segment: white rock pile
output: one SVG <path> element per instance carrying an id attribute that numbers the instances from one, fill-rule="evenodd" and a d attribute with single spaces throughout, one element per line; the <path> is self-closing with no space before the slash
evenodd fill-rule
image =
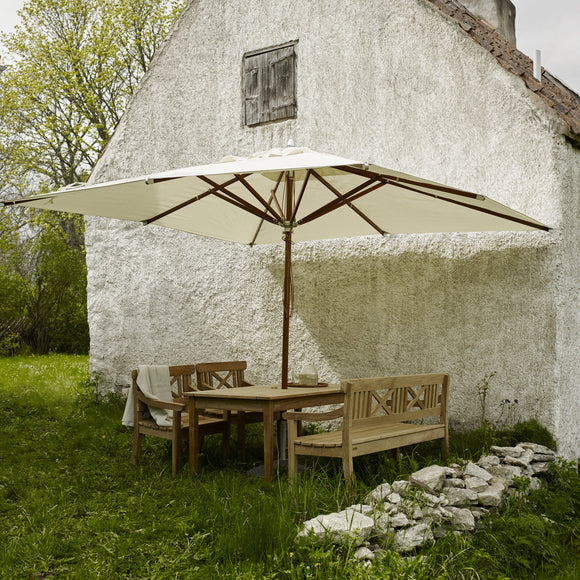
<path id="1" fill-rule="evenodd" d="M 544 446 L 532 443 L 521 443 L 514 447 L 491 447 L 492 455 L 482 456 L 477 463 L 469 462 L 463 465 L 454 464 L 449 467 L 431 466 L 413 473 L 408 480 L 381 484 L 364 498 L 363 503 L 353 505 L 340 512 L 319 516 L 304 523 L 299 535 L 317 541 L 330 537 L 333 543 L 351 546 L 355 549 L 355 557 L 369 562 L 386 549 L 404 553 L 432 542 L 447 533 L 473 531 L 483 515 L 501 508 L 507 495 L 517 493 L 514 478 L 529 478 L 529 489 L 541 488 L 541 480 L 535 476 L 548 470 L 550 462 L 556 460 L 555 452 Z"/>

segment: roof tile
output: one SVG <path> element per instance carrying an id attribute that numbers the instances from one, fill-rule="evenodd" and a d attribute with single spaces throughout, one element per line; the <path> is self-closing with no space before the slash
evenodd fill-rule
<path id="1" fill-rule="evenodd" d="M 571 140 L 575 146 L 580 146 L 580 96 L 544 69 L 542 69 L 542 83 L 538 82 L 533 73 L 533 61 L 514 46 L 502 35 L 484 20 L 478 18 L 470 12 L 456 0 L 427 0 L 445 14 L 456 21 L 465 32 L 476 42 L 492 54 L 503 68 L 522 79 L 528 88 L 543 99 L 567 123 L 569 130 L 565 135 Z"/>

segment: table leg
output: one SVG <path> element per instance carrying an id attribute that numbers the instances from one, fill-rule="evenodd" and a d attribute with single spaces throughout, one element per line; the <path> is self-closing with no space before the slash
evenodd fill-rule
<path id="1" fill-rule="evenodd" d="M 200 443 L 199 439 L 198 416 L 198 411 L 196 407 L 194 398 L 191 396 L 189 403 L 189 464 L 190 472 L 197 474 L 198 472 L 198 455 Z"/>
<path id="2" fill-rule="evenodd" d="M 263 417 L 264 441 L 264 473 L 265 481 L 269 482 L 273 480 L 273 457 L 274 453 L 273 436 L 273 407 L 271 402 L 269 402 L 264 406 Z"/>

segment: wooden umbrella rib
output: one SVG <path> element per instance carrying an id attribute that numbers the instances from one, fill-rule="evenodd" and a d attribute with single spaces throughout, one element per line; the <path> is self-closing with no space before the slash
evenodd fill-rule
<path id="1" fill-rule="evenodd" d="M 216 192 L 212 192 L 213 195 L 226 202 L 241 210 L 256 216 L 264 221 L 277 225 L 278 223 L 274 218 L 262 211 L 258 208 L 242 200 L 241 202 L 236 199 L 237 196 L 230 197 L 218 191 Z"/>
<path id="2" fill-rule="evenodd" d="M 375 179 L 359 185 L 343 195 L 324 180 L 320 181 L 339 197 L 334 200 L 317 209 L 297 222 L 298 225 L 302 225 L 320 217 L 345 205 L 349 205 L 355 212 L 359 209 L 352 205 L 353 201 L 387 184 L 380 181 L 370 186 L 368 185 L 377 179 Z M 371 223 L 373 220 L 366 220 L 370 225 L 380 233 L 387 233 L 379 227 Z M 313 174 L 319 178 L 315 171 Z"/>
<path id="3" fill-rule="evenodd" d="M 412 186 L 423 187 L 427 187 L 434 190 L 452 194 L 473 199 L 481 198 L 482 196 L 474 193 L 460 190 L 450 187 L 433 183 L 426 183 L 412 180 L 404 177 L 393 175 L 379 173 L 366 170 L 351 166 L 340 166 L 336 168 L 349 173 L 350 173 L 370 178 L 374 176 L 386 182 L 395 183 L 403 183 Z"/>
<path id="4" fill-rule="evenodd" d="M 246 211 L 271 223 L 277 224 L 279 222 L 271 217 L 271 216 L 232 192 L 224 185 L 219 184 L 200 174 L 199 178 L 216 190 L 213 194 L 237 207 Z M 224 195 L 217 195 L 219 191 Z M 239 181 L 236 177 L 234 181 Z"/>
<path id="5" fill-rule="evenodd" d="M 266 202 L 266 201 L 255 189 L 251 184 L 246 181 L 244 175 L 236 174 L 237 179 L 255 198 L 258 202 L 262 204 L 266 210 L 270 212 L 277 221 L 284 221 L 281 215 L 277 213 L 270 203 Z"/>
<path id="6" fill-rule="evenodd" d="M 303 197 L 311 174 L 313 170 L 309 167 L 305 176 L 301 189 L 300 193 L 297 200 L 291 217 L 290 222 L 294 222 L 300 205 Z"/>
<path id="7" fill-rule="evenodd" d="M 211 194 L 215 193 L 215 187 L 209 190 L 192 198 L 157 215 L 142 222 L 147 225 L 156 221 L 181 209 L 206 197 Z M 176 178 L 165 178 L 161 179 L 156 179 L 149 183 L 156 183 L 173 179 Z M 237 180 L 233 178 L 222 185 L 226 186 L 236 182 Z"/>
<path id="8" fill-rule="evenodd" d="M 436 194 L 423 191 L 417 189 L 399 182 L 391 182 L 391 185 L 417 193 L 426 196 L 473 210 L 527 226 L 536 229 L 544 231 L 550 231 L 551 228 L 516 216 L 511 216 L 488 208 L 478 207 L 462 201 L 440 196 Z"/>
<path id="9" fill-rule="evenodd" d="M 277 206 L 280 213 L 283 214 L 282 208 L 281 207 L 276 196 L 276 192 L 281 182 L 284 172 L 280 172 L 278 178 L 274 187 L 271 191 L 271 195 L 270 197 L 269 204 L 271 204 L 273 199 L 275 201 Z M 251 242 L 250 241 L 250 246 L 255 246 L 256 241 L 265 220 L 261 220 L 259 223 Z"/>
<path id="10" fill-rule="evenodd" d="M 371 185 L 376 181 L 376 177 L 370 177 L 367 182 L 361 184 L 353 189 L 348 193 L 348 199 L 344 204 L 352 210 L 358 215 L 380 234 L 384 235 L 386 232 L 381 228 L 369 217 L 361 210 L 352 204 L 353 198 L 357 198 L 367 194 L 381 186 L 381 184 L 366 190 L 364 188 Z M 329 183 L 317 172 L 313 171 L 316 178 L 324 185 L 339 199 L 343 196 L 333 185 Z M 360 190 L 364 190 L 360 195 L 356 195 Z"/>

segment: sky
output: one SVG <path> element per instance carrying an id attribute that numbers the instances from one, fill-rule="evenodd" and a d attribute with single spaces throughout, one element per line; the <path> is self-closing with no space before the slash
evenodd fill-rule
<path id="1" fill-rule="evenodd" d="M 517 48 L 533 59 L 536 48 L 541 50 L 542 65 L 571 88 L 580 94 L 580 0 L 512 0 L 516 7 L 516 34 Z M 18 21 L 17 10 L 23 5 L 23 0 L 0 0 L 0 30 L 9 32 Z"/>

